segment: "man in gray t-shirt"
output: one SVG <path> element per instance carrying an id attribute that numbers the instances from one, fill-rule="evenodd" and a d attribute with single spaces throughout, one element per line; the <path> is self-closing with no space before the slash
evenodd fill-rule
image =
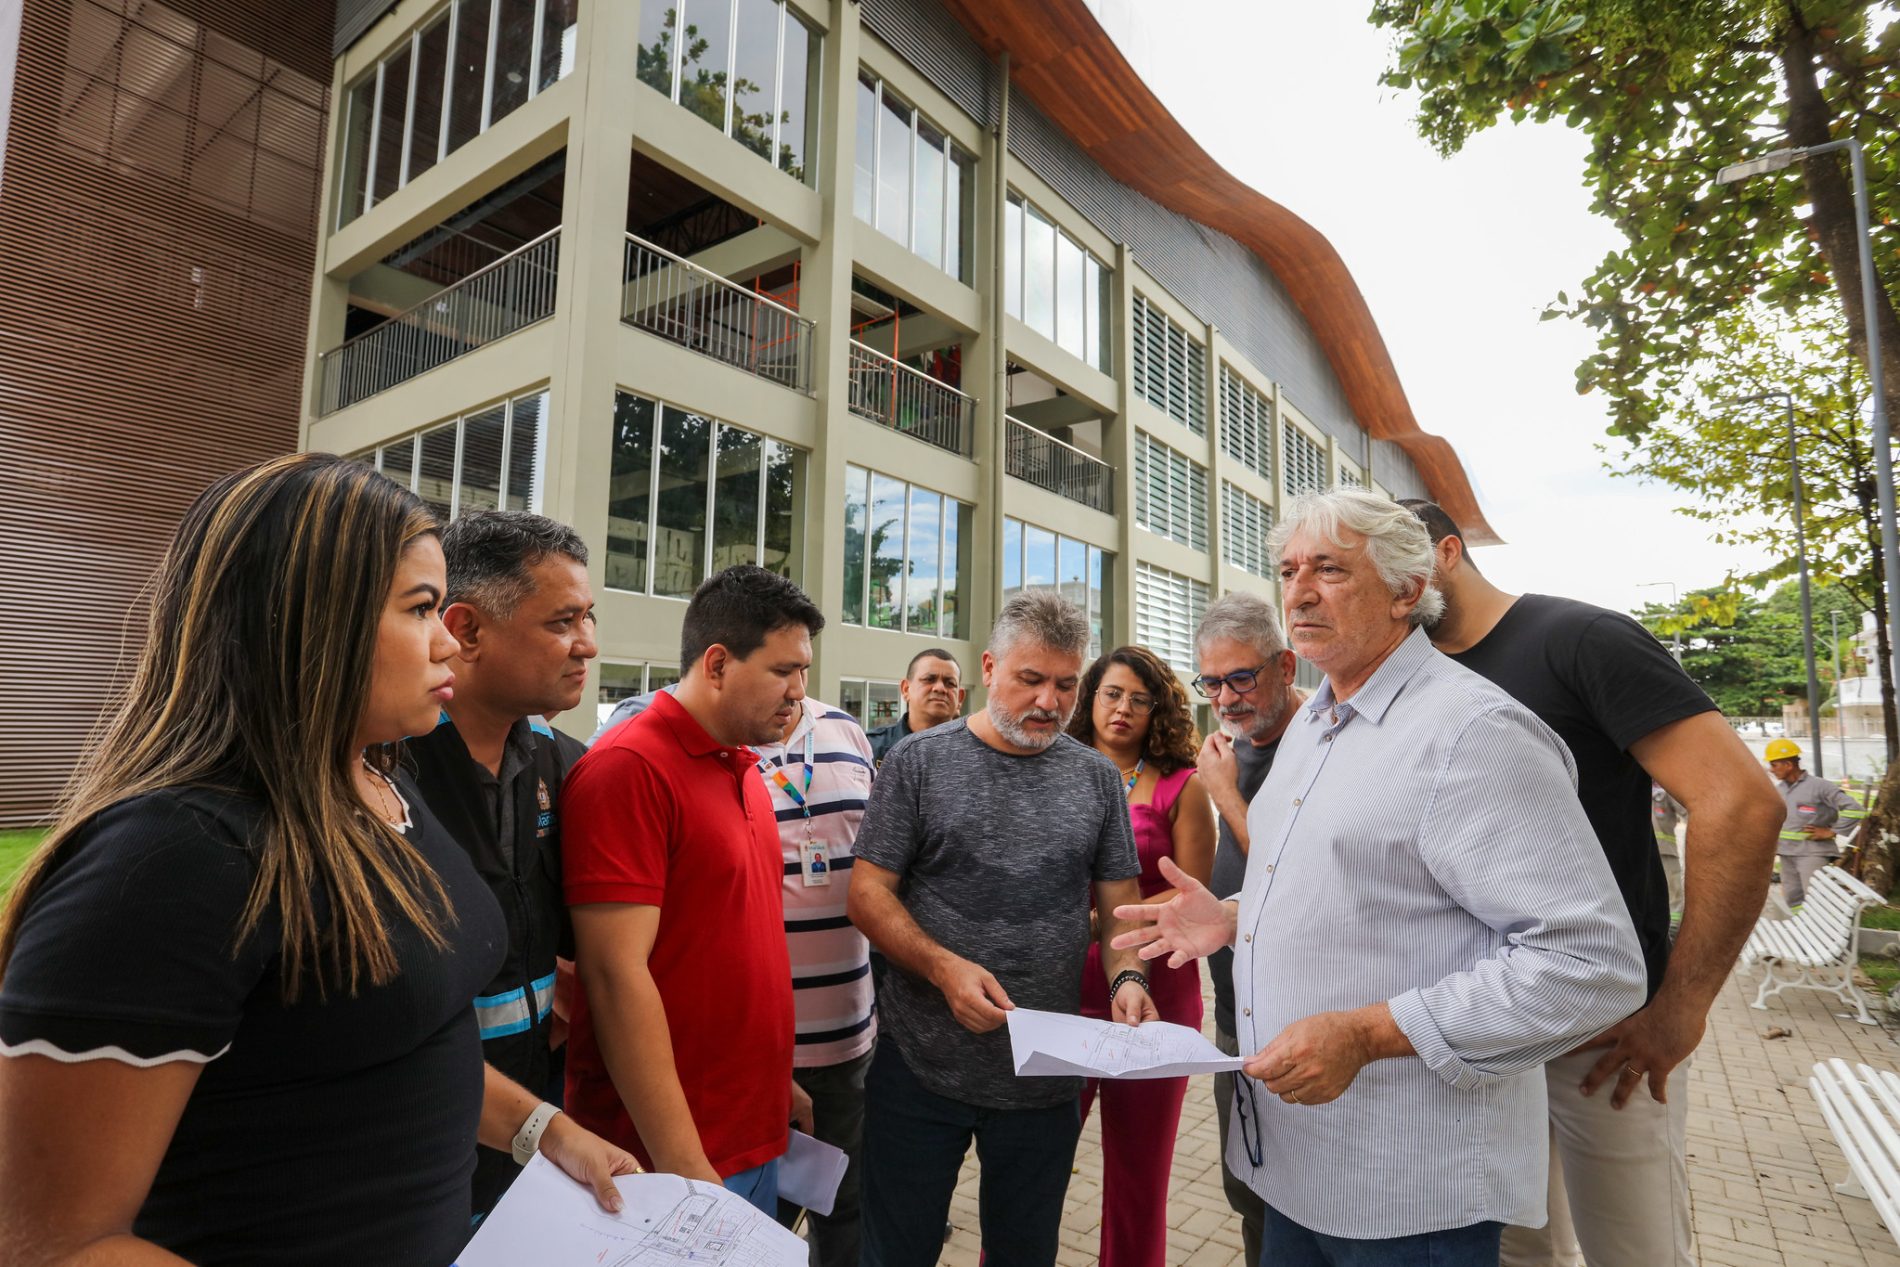
<path id="1" fill-rule="evenodd" d="M 1249 805 L 1266 778 L 1298 699 L 1292 684 L 1296 659 L 1285 643 L 1273 605 L 1258 595 L 1236 590 L 1211 603 L 1195 636 L 1199 673 L 1193 685 L 1218 713 L 1222 729 L 1206 739 L 1196 765 L 1220 817 L 1216 855 L 1208 889 L 1223 898 L 1240 893 L 1246 875 L 1248 842 L 1246 820 Z M 1240 1215 L 1247 1264 L 1260 1263 L 1265 1210 L 1261 1198 L 1225 1164 L 1234 1078 L 1220 1074 L 1215 1084 L 1223 1163 L 1223 1187 L 1231 1208 Z M 1209 971 L 1215 990 L 1215 1042 L 1227 1055 L 1239 1054 L 1233 983 L 1233 950 L 1226 947 L 1209 957 Z"/>
<path id="2" fill-rule="evenodd" d="M 1011 1007 L 1077 1013 L 1088 942 L 1090 899 L 1101 913 L 1103 956 L 1114 1018 L 1134 1025 L 1157 1016 L 1137 954 L 1107 946 L 1124 924 L 1111 915 L 1118 905 L 1139 902 L 1139 865 L 1120 778 L 1111 761 L 1062 733 L 1075 705 L 1089 626 L 1079 609 L 1049 591 L 1029 591 L 1005 604 L 982 661 L 989 702 L 982 713 L 914 735 L 884 759 L 855 846 L 848 913 L 890 964 L 879 985 L 881 1042 L 867 1078 L 862 1207 L 864 1267 L 931 1267 L 941 1252 L 944 1223 L 962 1159 L 974 1137 L 984 1168 L 980 1204 L 983 1243 L 989 1267 L 1046 1267 L 1055 1261 L 1062 1208 L 1080 1129 L 1077 1078 L 1016 1078 L 1005 1023 Z"/>

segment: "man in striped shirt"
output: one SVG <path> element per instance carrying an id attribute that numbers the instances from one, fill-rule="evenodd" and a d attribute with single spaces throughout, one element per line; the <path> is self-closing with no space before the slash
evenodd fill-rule
<path id="1" fill-rule="evenodd" d="M 760 770 L 773 803 L 783 849 L 784 917 L 792 972 L 795 1022 L 794 1079 L 812 1099 L 816 1138 L 844 1150 L 851 1160 L 829 1216 L 807 1212 L 812 1267 L 855 1267 L 859 1258 L 859 1156 L 864 1107 L 864 1082 L 876 1037 L 868 942 L 845 915 L 855 838 L 870 792 L 875 762 L 865 732 L 851 714 L 807 697 L 776 743 L 759 744 Z M 601 728 L 601 735 L 645 710 L 660 691 L 622 701 Z M 781 1201 L 780 1217 L 789 1227 L 798 1209 Z"/>

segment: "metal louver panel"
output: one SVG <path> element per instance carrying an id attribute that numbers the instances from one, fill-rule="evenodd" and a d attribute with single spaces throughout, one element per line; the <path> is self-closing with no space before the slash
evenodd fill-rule
<path id="1" fill-rule="evenodd" d="M 0 826 L 36 823 L 48 817 L 100 715 L 127 679 L 144 637 L 148 582 L 183 510 L 207 484 L 228 471 L 295 448 L 330 69 L 331 6 L 228 0 L 121 5 L 83 0 L 25 0 L 0 188 L 0 335 L 6 406 L 0 418 Z"/>
<path id="2" fill-rule="evenodd" d="M 1178 671 L 1189 673 L 1195 672 L 1194 632 L 1205 613 L 1209 591 L 1204 583 L 1138 560 L 1135 578 L 1135 642 L 1149 648 Z"/>

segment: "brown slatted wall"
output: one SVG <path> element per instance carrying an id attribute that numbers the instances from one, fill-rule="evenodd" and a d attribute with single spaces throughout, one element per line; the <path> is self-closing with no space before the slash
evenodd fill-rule
<path id="1" fill-rule="evenodd" d="M 133 663 L 144 632 L 143 591 L 183 508 L 213 478 L 236 467 L 294 448 L 330 68 L 332 4 L 226 0 L 26 0 L 0 191 L 0 827 L 41 822 L 53 806 L 96 722 Z"/>

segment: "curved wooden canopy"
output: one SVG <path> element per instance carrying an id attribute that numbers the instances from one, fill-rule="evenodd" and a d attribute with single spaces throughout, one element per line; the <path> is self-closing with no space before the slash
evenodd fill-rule
<path id="1" fill-rule="evenodd" d="M 1082 0 L 945 0 L 946 7 L 992 58 L 1009 51 L 1012 81 L 1108 174 L 1172 210 L 1226 234 L 1253 250 L 1280 278 L 1323 347 L 1357 417 L 1372 436 L 1398 445 L 1408 454 L 1434 498 L 1458 524 L 1472 544 L 1502 544 L 1486 519 L 1451 443 L 1420 429 L 1364 297 L 1334 247 L 1311 225 L 1226 172 L 1180 125 L 1136 73 Z"/>

